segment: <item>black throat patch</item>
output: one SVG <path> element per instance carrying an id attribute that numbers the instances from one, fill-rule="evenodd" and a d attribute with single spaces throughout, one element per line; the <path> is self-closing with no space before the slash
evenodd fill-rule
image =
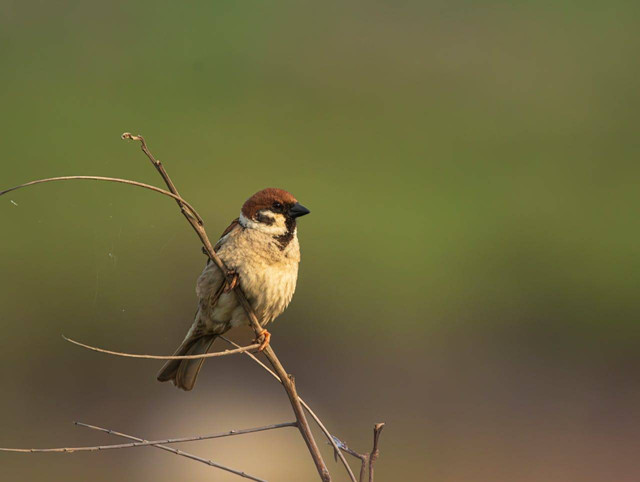
<path id="1" fill-rule="evenodd" d="M 284 250 L 288 245 L 291 241 L 293 239 L 296 227 L 296 219 L 289 217 L 287 217 L 285 223 L 287 230 L 284 234 L 273 237 L 278 244 L 280 250 Z"/>

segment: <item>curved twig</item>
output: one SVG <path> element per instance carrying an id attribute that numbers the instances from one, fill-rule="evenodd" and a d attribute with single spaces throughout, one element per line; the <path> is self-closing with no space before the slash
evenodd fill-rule
<path id="1" fill-rule="evenodd" d="M 175 360 L 196 359 L 218 357 L 242 353 L 248 352 L 252 350 L 257 350 L 260 346 L 260 344 L 254 344 L 243 347 L 239 347 L 236 349 L 219 352 L 215 352 L 196 355 L 183 355 L 179 356 L 173 355 L 157 355 L 135 354 L 113 351 L 100 348 L 85 344 L 74 340 L 62 335 L 64 340 L 76 345 L 93 351 L 122 357 L 143 359 L 166 360 Z"/>
<path id="2" fill-rule="evenodd" d="M 0 191 L 0 196 L 13 191 L 29 186 L 47 182 L 73 180 L 91 180 L 111 182 L 121 183 L 135 186 L 151 190 L 172 198 L 186 207 L 197 220 L 200 225 L 203 225 L 203 220 L 194 208 L 186 201 L 179 196 L 163 189 L 147 184 L 136 181 L 125 179 L 97 176 L 62 176 L 31 181 L 2 191 Z"/>

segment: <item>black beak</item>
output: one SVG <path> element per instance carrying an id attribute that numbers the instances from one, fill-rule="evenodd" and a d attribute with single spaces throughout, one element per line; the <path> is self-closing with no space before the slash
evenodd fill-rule
<path id="1" fill-rule="evenodd" d="M 288 213 L 291 218 L 296 218 L 310 213 L 310 211 L 305 207 L 298 203 L 296 203 L 290 208 Z"/>

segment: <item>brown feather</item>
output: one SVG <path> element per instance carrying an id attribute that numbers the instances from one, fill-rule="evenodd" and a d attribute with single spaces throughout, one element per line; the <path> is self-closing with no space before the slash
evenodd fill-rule
<path id="1" fill-rule="evenodd" d="M 276 188 L 266 188 L 256 193 L 245 202 L 242 208 L 242 214 L 248 219 L 252 219 L 259 210 L 270 208 L 274 202 L 279 202 L 284 205 L 292 205 L 297 203 L 296 197 L 284 190 Z"/>
<path id="2" fill-rule="evenodd" d="M 221 247 L 223 238 L 228 234 L 235 228 L 238 226 L 241 226 L 239 222 L 239 218 L 235 218 L 231 223 L 223 232 L 219 239 L 214 247 L 214 251 L 218 252 L 216 251 Z"/>

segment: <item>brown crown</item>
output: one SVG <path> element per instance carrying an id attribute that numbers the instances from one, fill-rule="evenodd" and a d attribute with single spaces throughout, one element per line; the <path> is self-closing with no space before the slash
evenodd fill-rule
<path id="1" fill-rule="evenodd" d="M 266 188 L 256 193 L 245 202 L 242 208 L 242 213 L 247 219 L 252 219 L 257 212 L 263 209 L 271 208 L 274 202 L 279 202 L 285 206 L 297 203 L 297 201 L 293 195 L 284 190 L 276 188 Z"/>

